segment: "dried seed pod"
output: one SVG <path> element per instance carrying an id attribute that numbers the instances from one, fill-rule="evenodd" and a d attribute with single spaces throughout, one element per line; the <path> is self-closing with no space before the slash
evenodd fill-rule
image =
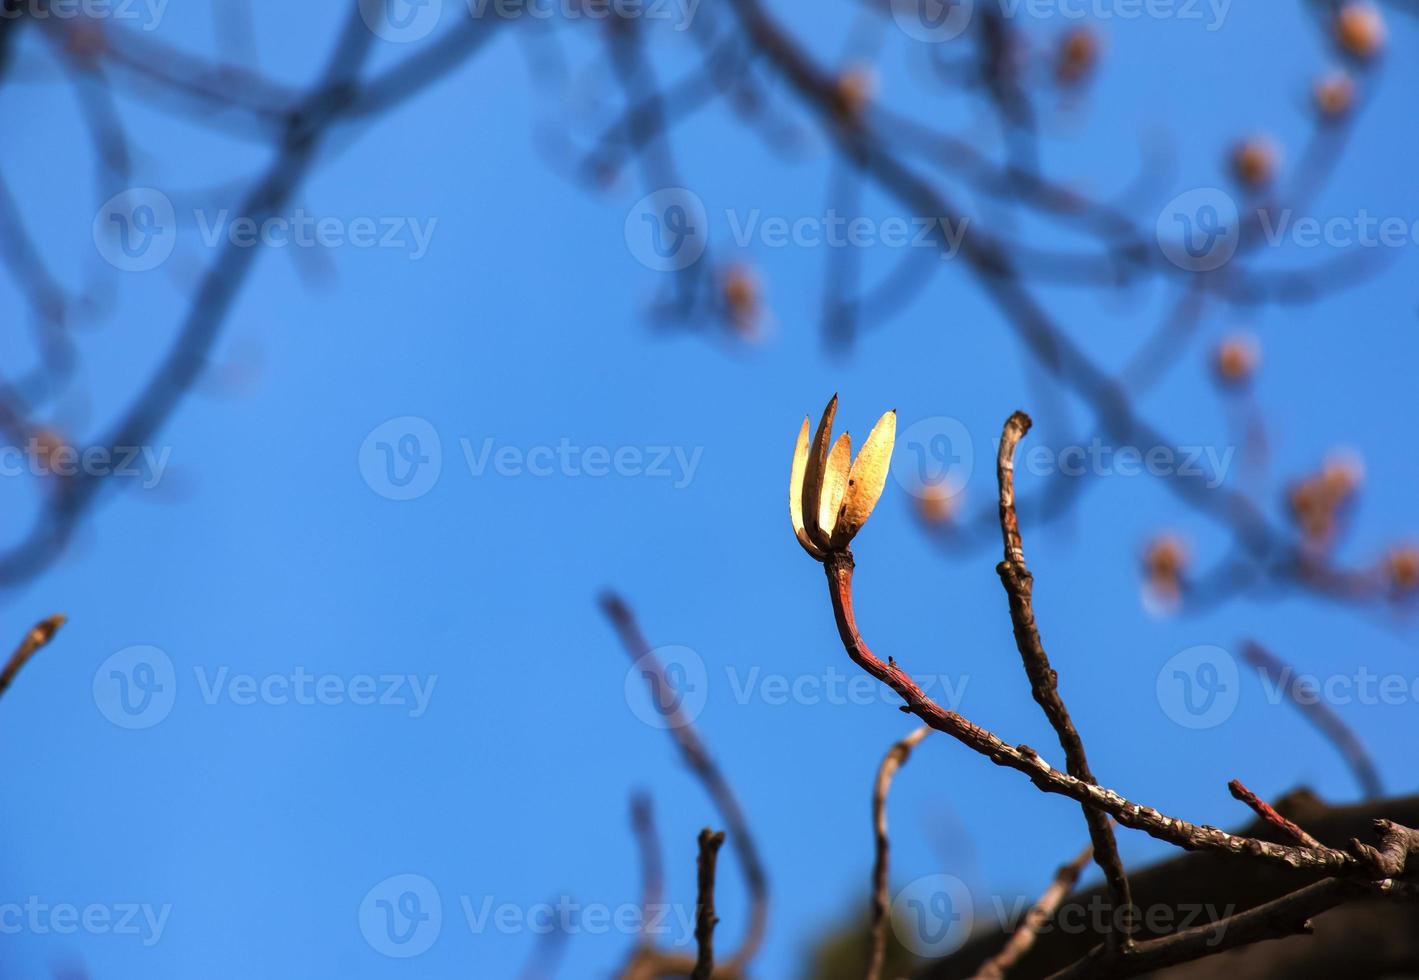
<path id="1" fill-rule="evenodd" d="M 1217 346 L 1214 356 L 1215 369 L 1218 380 L 1227 385 L 1238 386 L 1249 382 L 1254 375 L 1259 363 L 1260 355 L 1259 345 L 1254 337 L 1248 334 L 1239 334 L 1225 339 Z"/>
<path id="2" fill-rule="evenodd" d="M 1348 2 L 1340 9 L 1335 18 L 1334 27 L 1336 41 L 1345 52 L 1355 58 L 1366 60 L 1373 58 L 1382 50 L 1386 40 L 1386 28 L 1378 8 L 1369 3 L 1361 2 Z"/>
<path id="3" fill-rule="evenodd" d="M 1246 139 L 1235 146 L 1232 155 L 1232 169 L 1237 180 L 1248 187 L 1259 188 L 1271 182 L 1275 175 L 1278 167 L 1279 153 L 1274 143 L 1267 137 L 1259 136 Z"/>
<path id="4" fill-rule="evenodd" d="M 1059 83 L 1067 85 L 1076 84 L 1091 74 L 1097 62 L 1099 45 L 1094 32 L 1084 27 L 1078 27 L 1068 31 L 1061 37 L 1056 55 L 1055 66 L 1055 77 Z"/>
<path id="5" fill-rule="evenodd" d="M 1334 72 L 1318 79 L 1314 87 L 1314 98 L 1317 109 L 1324 118 L 1337 119 L 1347 114 L 1353 105 L 1355 96 L 1355 84 L 1349 75 L 1343 72 Z"/>

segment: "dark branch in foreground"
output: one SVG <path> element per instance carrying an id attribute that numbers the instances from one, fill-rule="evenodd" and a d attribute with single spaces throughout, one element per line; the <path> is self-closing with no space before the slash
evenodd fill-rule
<path id="1" fill-rule="evenodd" d="M 1032 694 L 1054 729 L 1066 758 L 1067 770 L 1072 777 L 1088 783 L 1097 783 L 1088 763 L 1083 742 L 1058 690 L 1057 673 L 1052 667 L 1038 631 L 1033 610 L 1033 577 L 1025 564 L 1022 541 L 1014 504 L 1013 460 L 1015 448 L 1032 426 L 1027 414 L 1017 411 L 1005 422 L 997 459 L 1001 526 L 1004 543 L 1004 560 L 996 567 L 1008 597 L 1014 635 L 1031 687 Z M 1122 912 L 1116 921 L 1112 916 L 1106 920 L 1110 925 L 1107 937 L 1111 948 L 1126 947 L 1133 931 L 1133 906 L 1128 881 L 1108 814 L 1094 806 L 1085 803 L 1084 811 L 1096 860 L 1108 883 L 1115 908 Z"/>
<path id="2" fill-rule="evenodd" d="M 1209 980 L 1223 974 L 1230 980 L 1332 980 L 1340 976 L 1370 980 L 1419 974 L 1419 903 L 1395 900 L 1372 887 L 1312 918 L 1315 932 L 1232 949 L 1225 961 L 1204 959 L 1156 969 L 1157 980 Z M 1224 932 L 1233 913 L 1263 906 L 1317 880 L 1314 876 L 1260 863 L 1243 864 L 1220 852 L 1179 853 L 1154 865 L 1131 869 L 1130 881 L 1139 909 L 1139 944 L 1204 924 Z M 1103 883 L 1070 894 L 1008 975 L 1014 980 L 1038 980 L 1073 966 L 1099 944 L 1095 930 L 1084 927 L 1109 904 Z M 1419 796 L 1332 806 L 1303 788 L 1279 797 L 1273 808 L 1286 819 L 1304 827 L 1323 845 L 1345 847 L 1349 838 L 1369 834 L 1375 814 L 1386 813 L 1408 825 L 1419 824 Z M 919 969 L 916 980 L 967 980 L 978 976 L 984 967 L 1009 941 L 1018 924 L 1009 919 L 976 930 L 960 949 Z M 1268 819 L 1258 818 L 1234 832 L 1239 836 L 1290 843 L 1290 835 Z M 1015 894 L 1001 893 L 990 900 L 1008 908 L 1018 900 Z"/>
<path id="3" fill-rule="evenodd" d="M 715 912 L 714 895 L 717 854 L 726 837 L 723 832 L 712 832 L 707 828 L 700 832 L 698 840 L 696 921 L 695 932 L 697 951 L 695 966 L 691 974 L 691 980 L 709 980 L 713 973 L 714 960 L 713 947 L 713 933 L 718 920 Z"/>

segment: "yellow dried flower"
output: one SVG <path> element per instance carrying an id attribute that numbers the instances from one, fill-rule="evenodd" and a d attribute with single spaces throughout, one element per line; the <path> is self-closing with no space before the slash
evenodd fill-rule
<path id="1" fill-rule="evenodd" d="M 885 487 L 895 437 L 896 417 L 895 410 L 883 414 L 872 430 L 855 461 L 851 457 L 851 439 L 846 432 L 829 448 L 838 399 L 835 394 L 827 405 L 810 443 L 808 416 L 803 421 L 793 457 L 789 491 L 790 516 L 798 541 L 811 556 L 821 561 L 830 553 L 844 550 L 872 512 Z"/>

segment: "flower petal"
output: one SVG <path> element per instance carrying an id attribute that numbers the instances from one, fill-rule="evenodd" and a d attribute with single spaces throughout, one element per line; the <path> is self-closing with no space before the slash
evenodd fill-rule
<path id="1" fill-rule="evenodd" d="M 801 545 L 815 558 L 821 558 L 822 553 L 807 536 L 803 515 L 803 492 L 804 478 L 808 457 L 810 419 L 805 415 L 796 444 L 791 471 L 789 494 L 789 503 L 792 526 Z"/>
<path id="2" fill-rule="evenodd" d="M 820 536 L 819 517 L 823 480 L 828 458 L 832 428 L 837 405 L 836 393 L 827 405 L 821 418 L 809 449 L 803 484 L 802 511 L 808 537 L 816 542 Z"/>
<path id="3" fill-rule="evenodd" d="M 849 434 L 844 432 L 835 444 L 828 460 L 824 476 L 819 515 L 820 536 L 817 540 L 820 546 L 826 549 L 830 542 L 847 486 L 851 461 L 851 442 Z"/>
<path id="4" fill-rule="evenodd" d="M 844 546 L 853 538 L 867 520 L 884 490 L 895 440 L 896 412 L 892 410 L 884 414 L 875 425 L 851 467 L 840 513 L 837 519 L 832 537 L 832 545 L 836 548 Z"/>

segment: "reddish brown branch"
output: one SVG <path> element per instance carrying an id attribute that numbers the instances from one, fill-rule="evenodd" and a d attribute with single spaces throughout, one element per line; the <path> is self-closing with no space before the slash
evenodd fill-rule
<path id="1" fill-rule="evenodd" d="M 697 956 L 690 980 L 709 980 L 713 973 L 714 962 L 713 949 L 713 931 L 719 920 L 715 914 L 714 895 L 717 854 L 726 837 L 723 832 L 712 832 L 707 828 L 701 831 L 698 838 L 699 852 L 697 864 L 697 891 L 695 935 L 697 946 Z"/>
<path id="2" fill-rule="evenodd" d="M 1097 783 L 1089 765 L 1081 737 L 1058 690 L 1057 675 L 1051 665 L 1036 624 L 1032 602 L 1033 578 L 1024 561 L 1022 540 L 1014 504 L 1013 459 L 1015 448 L 1031 427 L 1031 419 L 1023 412 L 1014 412 L 1004 425 L 997 458 L 1001 531 L 1004 541 L 1004 559 L 996 568 L 1007 593 L 1014 635 L 1031 687 L 1032 694 L 1055 731 L 1065 755 L 1067 771 L 1072 777 L 1087 783 Z M 1127 945 L 1134 929 L 1134 912 L 1130 889 L 1109 816 L 1092 803 L 1083 804 L 1096 862 L 1105 876 L 1113 905 L 1120 915 L 1107 917 L 1110 948 Z"/>
<path id="3" fill-rule="evenodd" d="M 1371 870 L 1349 853 L 1331 848 L 1302 848 L 1233 835 L 1212 827 L 1196 825 L 1130 801 L 1113 790 L 1078 779 L 1049 765 L 1039 754 L 1026 745 L 1013 746 L 955 712 L 947 710 L 928 697 L 897 662 L 883 663 L 866 645 L 857 628 L 852 606 L 853 558 L 848 550 L 830 554 L 824 562 L 837 626 L 846 651 L 853 662 L 904 698 L 906 709 L 933 728 L 948 735 L 997 764 L 1025 774 L 1040 790 L 1097 806 L 1121 824 L 1188 850 L 1206 850 L 1254 858 L 1271 864 L 1333 876 L 1371 877 Z"/>
<path id="4" fill-rule="evenodd" d="M 1269 675 L 1273 683 L 1280 684 L 1286 697 L 1340 752 L 1361 786 L 1366 797 L 1374 798 L 1383 795 L 1383 786 L 1374 762 L 1356 734 L 1322 699 L 1320 692 L 1304 679 L 1294 675 L 1293 668 L 1259 643 L 1249 640 L 1243 644 L 1242 655 L 1254 668 Z"/>
<path id="5" fill-rule="evenodd" d="M 975 980 L 999 980 L 1025 956 L 1034 945 L 1040 931 L 1054 916 L 1063 900 L 1072 891 L 1083 869 L 1093 857 L 1093 847 L 1087 847 L 1071 861 L 1059 867 L 1050 885 L 1027 913 L 1020 925 L 1007 941 L 1003 948 L 977 971 Z"/>
<path id="6" fill-rule="evenodd" d="M 1321 843 L 1299 826 L 1279 813 L 1273 807 L 1250 790 L 1239 780 L 1234 779 L 1227 784 L 1232 796 L 1249 806 L 1260 818 L 1279 830 L 1300 845 L 1306 847 L 1322 847 Z"/>
<path id="7" fill-rule="evenodd" d="M 898 769 L 906 762 L 912 751 L 932 730 L 924 725 L 917 728 L 890 748 L 882 761 L 875 780 L 872 804 L 875 850 L 873 877 L 873 899 L 871 929 L 871 950 L 867 980 L 878 980 L 886 959 L 887 931 L 890 920 L 889 865 L 889 841 L 886 810 L 886 801 L 892 781 Z"/>
<path id="8" fill-rule="evenodd" d="M 0 673 L 0 696 L 4 695 L 19 672 L 33 655 L 49 643 L 59 628 L 63 626 L 67 620 L 63 614 L 55 614 L 40 622 L 29 631 Z"/>

